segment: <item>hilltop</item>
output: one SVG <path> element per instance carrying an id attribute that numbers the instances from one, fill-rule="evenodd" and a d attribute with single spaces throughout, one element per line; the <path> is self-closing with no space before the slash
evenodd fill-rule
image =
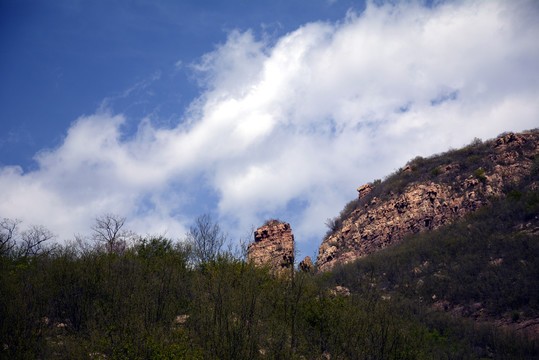
<path id="1" fill-rule="evenodd" d="M 539 130 L 535 130 L 516 134 L 512 133 L 504 134 L 493 140 L 483 142 L 476 140 L 468 146 L 428 158 L 417 157 L 383 181 L 377 180 L 358 188 L 358 198 L 348 203 L 338 216 L 329 223 L 330 229 L 319 248 L 318 269 L 324 271 L 333 268 L 336 264 L 349 262 L 401 242 L 408 235 L 436 229 L 492 203 L 497 199 L 506 197 L 509 192 L 516 189 L 537 191 L 537 187 Z"/>

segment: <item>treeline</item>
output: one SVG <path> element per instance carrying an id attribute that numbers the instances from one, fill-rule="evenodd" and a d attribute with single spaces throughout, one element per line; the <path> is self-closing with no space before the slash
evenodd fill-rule
<path id="1" fill-rule="evenodd" d="M 108 359 L 274 359 L 315 358 L 329 353 L 334 358 L 416 358 L 434 351 L 436 343 L 426 329 L 416 322 L 411 322 L 389 302 L 379 302 L 376 297 L 345 297 L 330 293 L 325 285 L 326 279 L 308 274 L 292 274 L 276 277 L 263 268 L 256 268 L 226 252 L 220 252 L 211 260 L 192 265 L 192 249 L 164 238 L 152 238 L 141 240 L 121 253 L 67 246 L 36 256 L 2 257 L 0 321 L 3 359 L 51 358 L 78 359 L 87 358 Z M 423 343 L 432 343 L 433 347 L 425 347 Z"/>
<path id="2" fill-rule="evenodd" d="M 0 357 L 7 359 L 482 359 L 535 359 L 539 355 L 538 342 L 486 324 L 481 325 L 434 310 L 432 305 L 439 299 L 452 305 L 480 300 L 490 312 L 500 312 L 499 305 L 524 317 L 537 315 L 537 263 L 538 239 L 524 228 L 517 234 L 511 228 L 525 220 L 536 222 L 538 199 L 537 192 L 514 192 L 507 200 L 501 200 L 490 208 L 446 229 L 448 235 L 412 238 L 401 245 L 327 273 L 319 274 L 293 271 L 277 276 L 265 268 L 257 268 L 246 262 L 241 252 L 223 248 L 227 239 L 209 215 L 198 218 L 185 240 L 177 241 L 158 236 L 141 238 L 123 229 L 124 219 L 109 215 L 96 219 L 93 240 L 60 246 L 47 246 L 43 232 L 16 234 L 16 222 L 3 221 L 0 233 L 5 249 L 0 258 Z M 489 303 L 490 298 L 499 298 L 501 302 Z"/>

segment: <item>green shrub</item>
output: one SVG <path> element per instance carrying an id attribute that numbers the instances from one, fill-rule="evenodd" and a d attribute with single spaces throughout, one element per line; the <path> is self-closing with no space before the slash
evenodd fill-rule
<path id="1" fill-rule="evenodd" d="M 485 182 L 486 180 L 485 170 L 483 168 L 479 168 L 475 170 L 473 174 L 475 175 L 477 179 L 478 179 L 482 182 Z"/>
<path id="2" fill-rule="evenodd" d="M 519 190 L 513 189 L 515 190 L 511 190 L 507 195 L 507 198 L 510 200 L 518 201 L 519 200 L 522 198 L 522 194 Z"/>

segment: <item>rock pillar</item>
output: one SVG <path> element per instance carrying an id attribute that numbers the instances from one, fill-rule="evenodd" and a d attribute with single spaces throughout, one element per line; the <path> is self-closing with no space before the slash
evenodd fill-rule
<path id="1" fill-rule="evenodd" d="M 292 235 L 290 225 L 276 220 L 272 220 L 263 226 L 257 229 L 254 233 L 254 242 L 248 246 L 248 261 L 260 266 L 269 265 L 270 269 L 275 272 L 280 273 L 288 269 L 294 268 L 294 236 Z"/>

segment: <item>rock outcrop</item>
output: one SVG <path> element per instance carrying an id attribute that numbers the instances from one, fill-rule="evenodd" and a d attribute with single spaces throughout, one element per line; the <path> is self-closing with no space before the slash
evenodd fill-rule
<path id="1" fill-rule="evenodd" d="M 385 182 L 377 185 L 369 184 L 359 187 L 356 208 L 339 219 L 340 225 L 333 233 L 325 238 L 319 249 L 318 262 L 318 269 L 322 271 L 328 270 L 338 263 L 345 263 L 399 242 L 407 235 L 439 227 L 448 222 L 488 204 L 492 198 L 503 196 L 507 188 L 517 184 L 537 166 L 539 130 L 520 134 L 508 134 L 489 142 L 472 145 L 466 148 L 432 158 L 430 162 L 436 166 L 425 174 L 414 174 L 414 163 L 409 164 L 393 177 L 395 184 L 399 181 L 405 185 L 395 191 Z M 386 191 L 377 191 L 378 186 Z"/>
<path id="2" fill-rule="evenodd" d="M 310 257 L 308 256 L 306 256 L 299 264 L 299 269 L 304 272 L 313 272 L 315 268 Z"/>
<path id="3" fill-rule="evenodd" d="M 273 272 L 280 273 L 293 268 L 294 264 L 294 237 L 291 231 L 290 224 L 272 220 L 263 226 L 257 229 L 254 233 L 254 242 L 248 245 L 248 261 L 260 266 L 268 265 Z"/>

